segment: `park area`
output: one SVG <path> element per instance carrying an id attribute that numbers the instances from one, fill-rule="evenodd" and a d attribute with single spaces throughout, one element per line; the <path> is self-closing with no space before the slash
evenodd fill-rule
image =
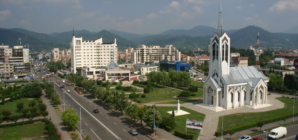
<path id="1" fill-rule="evenodd" d="M 264 124 L 277 121 L 291 118 L 293 114 L 293 100 L 292 98 L 282 97 L 277 98 L 277 99 L 285 104 L 283 108 L 270 111 L 255 113 L 240 113 L 224 116 L 224 133 L 228 133 L 231 134 L 231 133 L 250 128 L 259 126 L 258 125 L 258 121 Z M 222 121 L 219 121 L 218 124 L 217 132 L 221 132 Z M 298 108 L 298 101 L 296 101 L 295 104 L 295 108 Z M 298 111 L 296 109 L 295 114 L 298 115 Z M 222 117 L 220 117 L 219 120 L 222 120 Z"/>
<path id="2" fill-rule="evenodd" d="M 0 128 L 0 139 L 3 140 L 19 140 L 31 138 L 43 136 L 47 135 L 46 132 L 45 127 L 45 123 L 43 122 L 37 122 L 39 123 L 29 124 L 23 125 L 10 127 Z"/>
<path id="3" fill-rule="evenodd" d="M 182 107 L 181 106 L 181 110 L 183 110 L 189 113 L 191 114 L 188 114 L 179 116 L 175 116 L 174 119 L 176 123 L 176 127 L 170 132 L 173 133 L 175 132 L 173 131 L 180 131 L 185 132 L 187 131 L 187 133 L 193 135 L 195 139 L 196 138 L 197 138 L 200 132 L 200 130 L 196 129 L 187 128 L 187 130 L 186 129 L 186 121 L 187 119 L 200 121 L 204 121 L 205 117 L 205 114 L 202 114 L 198 112 Z M 171 114 L 167 113 L 168 111 L 177 110 L 177 107 L 157 107 L 162 116 L 171 116 Z"/>

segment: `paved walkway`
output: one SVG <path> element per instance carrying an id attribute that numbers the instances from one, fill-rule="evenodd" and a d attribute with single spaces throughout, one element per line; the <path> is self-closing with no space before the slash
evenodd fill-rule
<path id="1" fill-rule="evenodd" d="M 48 118 L 51 117 L 51 121 L 54 123 L 58 130 L 58 132 L 61 132 L 62 134 L 62 139 L 65 140 L 71 140 L 71 138 L 62 122 L 62 120 L 60 118 L 61 114 L 58 114 L 48 98 L 45 97 L 45 94 L 43 94 L 41 98 L 42 98 L 43 102 L 47 107 L 48 114 L 49 112 Z M 62 112 L 62 108 L 59 106 L 58 106 L 60 109 Z"/>

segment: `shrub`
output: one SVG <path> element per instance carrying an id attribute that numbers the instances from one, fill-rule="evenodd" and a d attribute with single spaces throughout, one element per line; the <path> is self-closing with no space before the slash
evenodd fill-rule
<path id="1" fill-rule="evenodd" d="M 134 80 L 133 82 L 134 86 L 135 84 L 139 84 L 140 83 L 139 80 Z"/>
<path id="2" fill-rule="evenodd" d="M 191 95 L 190 91 L 183 91 L 177 96 L 180 97 L 189 97 Z"/>
<path id="3" fill-rule="evenodd" d="M 176 130 L 175 132 L 174 130 L 174 135 L 184 139 L 187 139 L 190 140 L 188 139 L 192 140 L 194 136 L 188 133 L 182 131 Z"/>
<path id="4" fill-rule="evenodd" d="M 150 88 L 149 87 L 145 87 L 144 89 L 144 93 L 149 93 L 150 92 Z"/>
<path id="5" fill-rule="evenodd" d="M 147 95 L 143 94 L 142 93 L 141 98 L 146 98 L 146 96 Z"/>
<path id="6" fill-rule="evenodd" d="M 192 85 L 188 88 L 189 91 L 194 92 L 198 92 L 198 88 L 200 87 Z"/>
<path id="7" fill-rule="evenodd" d="M 117 85 L 119 86 L 116 86 L 116 90 L 122 90 L 122 86 L 121 85 Z"/>
<path id="8" fill-rule="evenodd" d="M 129 98 L 132 99 L 139 98 L 139 94 L 133 93 L 129 95 Z"/>

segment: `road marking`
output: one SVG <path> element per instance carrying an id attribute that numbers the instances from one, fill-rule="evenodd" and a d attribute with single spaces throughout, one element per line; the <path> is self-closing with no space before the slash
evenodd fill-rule
<path id="1" fill-rule="evenodd" d="M 80 107 L 84 110 L 92 117 L 106 129 L 115 137 L 120 140 L 122 140 L 114 133 L 106 126 L 100 121 L 95 117 L 87 110 L 77 101 L 71 96 L 67 93 L 66 93 L 70 98 L 80 106 L 82 106 Z M 63 90 L 65 91 L 64 88 Z"/>
<path id="2" fill-rule="evenodd" d="M 126 132 L 126 130 L 124 129 L 122 130 Z"/>
<path id="3" fill-rule="evenodd" d="M 116 125 L 118 124 L 114 122 L 115 126 Z"/>
<path id="4" fill-rule="evenodd" d="M 86 122 L 85 125 L 87 125 L 88 126 Z"/>
<path id="5" fill-rule="evenodd" d="M 139 140 L 137 138 L 133 137 L 135 140 Z"/>
<path id="6" fill-rule="evenodd" d="M 293 136 L 286 138 L 282 139 L 285 140 L 290 139 L 296 136 L 297 135 L 293 135 Z"/>
<path id="7" fill-rule="evenodd" d="M 95 136 L 100 140 L 102 140 L 98 137 L 100 136 L 97 136 L 95 132 L 90 128 L 90 129 Z"/>

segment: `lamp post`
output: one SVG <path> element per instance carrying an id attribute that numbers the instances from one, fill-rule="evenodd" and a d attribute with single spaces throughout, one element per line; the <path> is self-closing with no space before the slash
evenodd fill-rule
<path id="1" fill-rule="evenodd" d="M 298 94 L 298 92 L 296 92 L 295 94 L 294 92 L 293 105 L 293 117 L 292 122 L 294 122 L 294 118 L 295 110 L 295 106 L 296 94 Z"/>
<path id="2" fill-rule="evenodd" d="M 155 133 L 155 126 L 156 128 L 155 123 L 155 102 L 152 102 L 154 106 L 154 124 L 153 128 L 154 132 L 154 138 L 156 134 Z"/>
<path id="3" fill-rule="evenodd" d="M 223 130 L 224 126 L 223 128 L 224 115 L 222 117 L 222 123 L 221 136 L 221 140 L 223 140 Z M 223 108 L 223 105 L 220 106 Z"/>
<path id="4" fill-rule="evenodd" d="M 266 140 L 267 140 L 267 131 L 265 130 L 262 131 L 266 134 L 265 135 Z"/>

